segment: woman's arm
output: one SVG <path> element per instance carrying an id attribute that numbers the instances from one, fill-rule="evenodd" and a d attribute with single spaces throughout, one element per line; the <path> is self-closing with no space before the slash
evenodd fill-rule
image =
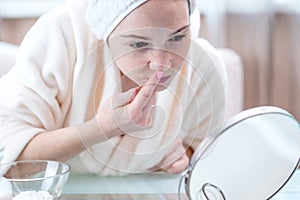
<path id="1" fill-rule="evenodd" d="M 113 137 L 128 133 L 129 132 L 134 132 L 138 129 L 146 129 L 151 127 L 150 111 L 153 101 L 155 88 L 161 77 L 161 73 L 158 72 L 153 74 L 153 75 L 144 86 L 114 96 L 106 100 L 106 101 L 99 111 L 95 118 L 78 126 L 59 129 L 52 131 L 41 133 L 33 137 L 25 147 L 19 156 L 17 160 L 40 159 L 44 159 L 65 161 L 75 156 L 86 149 L 96 144 L 107 140 Z"/>
<path id="2" fill-rule="evenodd" d="M 61 151 L 56 148 L 67 140 L 65 138 L 71 138 L 71 131 L 59 130 L 63 125 L 71 104 L 72 90 L 72 77 L 75 60 L 75 49 L 72 40 L 72 29 L 65 16 L 56 15 L 57 13 L 42 16 L 26 35 L 19 49 L 15 66 L 5 75 L 0 80 L 0 141 L 5 147 L 5 153 L 3 162 L 11 162 L 17 159 L 43 158 L 40 156 L 45 153 L 44 158 L 50 158 L 55 156 L 49 154 L 54 149 L 61 154 L 65 149 Z M 58 133 L 66 131 L 69 134 L 64 134 L 58 137 Z M 62 27 L 70 31 L 65 33 Z"/>
<path id="3" fill-rule="evenodd" d="M 102 134 L 99 130 L 97 123 L 95 119 L 94 119 L 76 127 L 69 127 L 47 132 L 40 133 L 33 137 L 25 147 L 17 159 L 18 160 L 40 159 L 51 160 L 55 160 L 63 162 L 68 160 L 85 150 L 87 147 L 91 146 L 96 143 L 106 140 L 107 136 Z"/>

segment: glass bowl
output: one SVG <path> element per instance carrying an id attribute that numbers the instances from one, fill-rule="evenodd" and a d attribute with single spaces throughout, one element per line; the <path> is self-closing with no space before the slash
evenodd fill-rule
<path id="1" fill-rule="evenodd" d="M 0 165 L 0 170 L 2 177 L 0 177 L 0 190 L 2 194 L 0 194 L 0 200 L 4 199 L 19 200 L 19 199 L 26 200 L 57 200 L 60 196 L 67 181 L 69 177 L 70 171 L 70 166 L 64 163 L 55 161 L 45 160 L 27 160 L 25 161 L 19 161 Z"/>

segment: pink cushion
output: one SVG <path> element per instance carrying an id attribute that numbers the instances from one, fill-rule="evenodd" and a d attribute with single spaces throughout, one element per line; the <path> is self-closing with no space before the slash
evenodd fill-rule
<path id="1" fill-rule="evenodd" d="M 225 118 L 227 119 L 238 113 L 244 109 L 244 77 L 243 66 L 241 58 L 236 52 L 230 49 L 226 48 L 218 48 L 217 51 L 223 60 L 225 65 L 225 67 L 227 74 L 227 94 L 228 94 L 226 98 L 226 116 Z"/>

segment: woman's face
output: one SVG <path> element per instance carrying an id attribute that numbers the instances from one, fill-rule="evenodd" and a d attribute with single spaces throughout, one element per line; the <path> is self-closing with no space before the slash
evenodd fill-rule
<path id="1" fill-rule="evenodd" d="M 129 14 L 116 28 L 109 37 L 108 41 L 114 61 L 117 66 L 126 78 L 138 85 L 143 85 L 153 73 L 159 70 L 163 71 L 163 75 L 157 90 L 162 90 L 166 88 L 182 66 L 190 44 L 189 17 L 188 4 L 187 0 L 149 0 Z"/>

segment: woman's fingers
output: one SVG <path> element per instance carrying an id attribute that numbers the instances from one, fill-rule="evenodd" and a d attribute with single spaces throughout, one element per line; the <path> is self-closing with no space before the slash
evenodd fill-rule
<path id="1" fill-rule="evenodd" d="M 185 153 L 184 155 L 174 162 L 166 171 L 168 173 L 172 174 L 179 173 L 185 170 L 187 167 L 189 163 L 189 159 L 187 155 Z"/>
<path id="2" fill-rule="evenodd" d="M 163 72 L 162 71 L 158 71 L 154 73 L 146 83 L 142 86 L 132 102 L 132 104 L 135 109 L 139 109 L 143 110 L 144 108 L 148 103 L 151 98 L 154 94 L 153 93 L 159 82 L 162 76 Z"/>
<path id="3" fill-rule="evenodd" d="M 173 174 L 175 173 L 179 173 L 185 170 L 187 167 L 189 163 L 189 159 L 186 153 L 186 149 L 185 149 L 181 139 L 178 139 L 174 141 L 174 142 L 168 153 L 166 154 L 161 162 L 152 169 L 155 170 L 159 169 L 166 172 L 167 173 Z"/>
<path id="4" fill-rule="evenodd" d="M 152 109 L 156 102 L 156 96 L 155 95 L 151 95 L 153 96 L 149 99 L 148 104 L 147 103 L 142 112 L 149 116 Z"/>
<path id="5" fill-rule="evenodd" d="M 179 173 L 185 170 L 187 167 L 189 163 L 189 159 L 187 155 L 185 154 L 184 154 L 180 157 L 176 159 L 178 160 L 171 162 L 173 163 L 164 163 L 167 164 L 162 166 L 166 166 L 161 168 L 159 169 L 163 171 L 164 171 L 164 172 L 172 174 L 177 173 Z"/>
<path id="6" fill-rule="evenodd" d="M 129 104 L 134 98 L 138 92 L 139 88 L 134 88 L 132 89 L 131 89 L 123 93 L 117 94 L 114 95 L 112 99 L 112 108 L 115 109 L 120 108 L 118 107 L 123 107 Z"/>
<path id="7" fill-rule="evenodd" d="M 111 99 L 111 106 L 109 100 L 107 104 L 103 110 L 111 108 L 111 121 L 113 125 L 113 130 L 118 129 L 123 132 L 126 131 L 135 131 L 140 130 L 151 127 L 152 123 L 151 114 L 151 108 L 154 103 L 155 105 L 155 90 L 162 76 L 163 71 L 156 71 L 144 85 L 119 94 L 114 95 Z"/>
<path id="8" fill-rule="evenodd" d="M 172 148 L 169 151 L 164 158 L 162 162 L 163 166 L 162 164 L 163 167 L 168 166 L 170 166 L 173 162 L 181 157 L 181 156 L 186 154 L 186 152 L 182 142 L 182 139 L 176 139 L 173 144 Z"/>
<path id="9" fill-rule="evenodd" d="M 153 74 L 147 82 L 142 86 L 137 87 L 120 94 L 115 95 L 114 98 L 114 102 L 116 106 L 112 106 L 115 108 L 122 106 L 127 106 L 125 105 L 130 104 L 136 109 L 144 110 L 146 106 L 147 106 L 150 101 L 151 104 L 154 96 L 154 94 L 153 93 L 158 84 L 163 73 L 162 71 L 157 71 L 157 72 Z"/>
<path id="10" fill-rule="evenodd" d="M 142 86 L 139 86 L 139 87 L 135 89 L 133 93 L 130 97 L 128 101 L 128 104 L 130 104 L 135 98 L 139 92 L 141 90 Z"/>

